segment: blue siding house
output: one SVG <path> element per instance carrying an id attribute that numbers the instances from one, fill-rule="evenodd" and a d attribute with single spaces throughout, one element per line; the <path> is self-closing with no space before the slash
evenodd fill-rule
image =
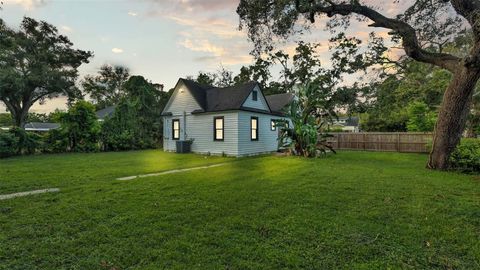
<path id="1" fill-rule="evenodd" d="M 201 85 L 191 80 L 179 79 L 173 93 L 162 114 L 164 125 L 164 151 L 176 151 L 176 141 L 191 140 L 191 150 L 197 153 L 234 156 L 243 156 L 274 152 L 278 150 L 278 143 L 279 131 L 274 124 L 275 120 L 286 119 L 281 110 L 292 101 L 294 95 L 284 94 L 265 96 L 257 82 L 252 82 L 237 86 L 222 88 Z"/>

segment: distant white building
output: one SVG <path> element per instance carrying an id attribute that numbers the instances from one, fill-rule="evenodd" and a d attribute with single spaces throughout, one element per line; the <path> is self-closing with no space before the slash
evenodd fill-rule
<path id="1" fill-rule="evenodd" d="M 293 94 L 283 94 L 268 96 L 264 96 L 262 90 L 256 82 L 252 82 L 242 85 L 224 88 L 202 85 L 190 80 L 180 79 L 176 85 L 173 93 L 162 114 L 164 123 L 164 151 L 175 151 L 177 141 L 191 141 L 191 151 L 199 153 L 224 154 L 231 156 L 242 156 L 273 152 L 278 150 L 279 129 L 275 125 L 276 121 L 287 119 L 281 111 L 287 105 L 293 100 Z"/>

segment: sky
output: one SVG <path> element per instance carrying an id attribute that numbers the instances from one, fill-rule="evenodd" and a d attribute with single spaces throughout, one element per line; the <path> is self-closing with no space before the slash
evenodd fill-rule
<path id="1" fill-rule="evenodd" d="M 242 65 L 250 65 L 254 59 L 249 53 L 254 48 L 247 38 L 246 33 L 238 30 L 239 20 L 236 10 L 239 0 L 62 0 L 4 0 L 4 5 L 0 15 L 12 29 L 18 27 L 23 17 L 28 16 L 38 20 L 44 20 L 56 26 L 61 34 L 68 36 L 76 48 L 95 52 L 89 64 L 80 66 L 80 78 L 88 74 L 95 74 L 102 64 L 123 65 L 129 68 L 132 74 L 141 75 L 153 82 L 164 84 L 166 89 L 173 87 L 179 78 L 191 75 L 195 76 L 200 71 L 213 72 L 219 69 L 221 65 L 237 73 Z M 311 32 L 300 38 L 306 41 L 320 42 L 319 53 L 324 64 L 329 62 L 328 45 L 329 33 L 323 29 L 326 20 L 319 20 Z M 35 104 L 31 112 L 47 113 L 57 108 L 66 109 L 65 99 L 60 98 L 41 104 Z M 379 7 L 383 12 L 393 16 L 410 0 L 406 0 L 399 4 L 386 4 L 381 0 L 363 0 L 374 5 L 381 3 Z M 366 40 L 372 29 L 368 28 L 366 23 L 356 23 L 347 33 Z M 294 39 L 279 46 L 292 55 L 295 46 Z M 385 31 L 380 31 L 380 35 L 386 35 Z M 0 104 L 0 111 L 6 110 Z"/>

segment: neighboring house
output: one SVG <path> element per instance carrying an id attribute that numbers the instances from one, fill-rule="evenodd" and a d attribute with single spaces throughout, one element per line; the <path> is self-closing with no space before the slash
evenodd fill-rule
<path id="1" fill-rule="evenodd" d="M 45 132 L 49 131 L 53 129 L 56 129 L 60 127 L 60 124 L 56 123 L 51 123 L 33 122 L 29 122 L 31 123 L 26 123 L 25 127 L 25 131 L 40 132 Z"/>
<path id="2" fill-rule="evenodd" d="M 275 120 L 286 119 L 281 111 L 294 97 L 290 94 L 284 94 L 265 97 L 257 83 L 253 82 L 242 85 L 224 88 L 218 88 L 211 86 L 205 86 L 186 79 L 179 79 L 171 96 L 162 114 L 164 122 L 164 151 L 176 151 L 176 141 L 192 140 L 191 151 L 198 153 L 225 154 L 231 156 L 242 156 L 273 152 L 278 149 L 278 142 L 279 130 L 275 125 Z"/>
<path id="3" fill-rule="evenodd" d="M 56 129 L 60 127 L 60 124 L 56 123 L 49 123 L 35 122 L 25 123 L 25 131 L 40 132 L 45 132 L 49 131 L 53 129 Z M 10 130 L 12 128 L 10 127 L 1 127 L 0 129 L 6 131 Z"/>
<path id="4" fill-rule="evenodd" d="M 359 132 L 359 117 L 356 117 L 353 116 L 349 117 L 339 117 L 338 119 L 334 119 L 329 127 L 331 129 L 341 129 L 342 131 L 349 132 Z"/>
<path id="5" fill-rule="evenodd" d="M 104 121 L 105 119 L 106 118 L 112 116 L 115 110 L 116 106 L 110 106 L 96 112 L 96 114 L 99 122 L 100 121 Z"/>

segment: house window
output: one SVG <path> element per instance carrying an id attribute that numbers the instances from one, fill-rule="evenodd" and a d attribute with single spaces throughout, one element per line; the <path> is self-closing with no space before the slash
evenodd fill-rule
<path id="1" fill-rule="evenodd" d="M 254 141 L 258 140 L 258 117 L 251 117 L 251 140 Z"/>
<path id="2" fill-rule="evenodd" d="M 257 101 L 258 97 L 258 92 L 257 91 L 253 91 L 252 94 L 252 99 L 253 101 Z"/>
<path id="3" fill-rule="evenodd" d="M 224 139 L 224 117 L 222 116 L 220 117 L 214 117 L 214 140 L 217 141 L 223 141 Z"/>
<path id="4" fill-rule="evenodd" d="M 271 120 L 271 131 L 275 131 L 276 129 L 276 120 L 272 119 Z"/>
<path id="5" fill-rule="evenodd" d="M 180 138 L 180 120 L 178 119 L 173 119 L 172 122 L 172 139 L 175 140 L 179 140 Z"/>

